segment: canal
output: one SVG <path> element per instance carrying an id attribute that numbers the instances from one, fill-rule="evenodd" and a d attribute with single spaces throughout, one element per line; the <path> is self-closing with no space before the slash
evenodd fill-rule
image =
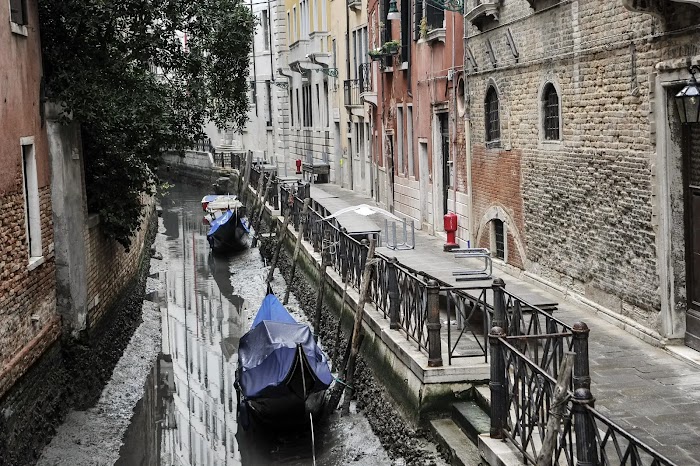
<path id="1" fill-rule="evenodd" d="M 143 398 L 139 402 L 123 440 L 118 465 L 311 465 L 333 465 L 346 464 L 369 465 L 392 464 L 377 437 L 373 435 L 367 419 L 358 413 L 342 418 L 332 415 L 315 426 L 315 455 L 310 430 L 279 435 L 243 432 L 236 420 L 236 394 L 233 387 L 239 338 L 247 331 L 266 292 L 265 278 L 269 269 L 256 248 L 228 257 L 217 257 L 210 254 L 200 201 L 206 189 L 176 182 L 162 200 L 162 213 L 155 247 L 163 257 L 148 283 L 157 293 L 161 315 L 162 338 L 161 349 L 148 377 Z M 292 296 L 289 309 L 297 320 L 306 321 Z M 275 284 L 277 294 L 284 291 L 282 277 L 278 272 Z"/>

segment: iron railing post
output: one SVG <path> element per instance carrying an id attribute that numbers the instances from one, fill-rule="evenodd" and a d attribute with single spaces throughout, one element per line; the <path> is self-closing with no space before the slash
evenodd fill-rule
<path id="1" fill-rule="evenodd" d="M 397 269 L 398 259 L 395 257 L 390 257 L 387 265 L 388 269 L 388 295 L 390 302 L 389 312 L 390 322 L 390 329 L 400 329 L 399 315 L 400 305 L 399 299 L 400 299 L 397 274 Z"/>
<path id="2" fill-rule="evenodd" d="M 585 388 L 579 388 L 574 391 L 572 406 L 572 411 L 574 419 L 574 428 L 576 440 L 576 444 L 577 466 L 599 466 L 597 451 L 596 438 L 596 427 L 592 416 L 588 411 L 587 406 L 592 406 L 595 401 L 589 389 Z"/>
<path id="3" fill-rule="evenodd" d="M 343 283 L 347 282 L 348 278 L 349 266 L 349 254 L 347 236 L 347 230 L 344 228 L 340 228 L 339 243 L 341 259 L 340 269 Z"/>
<path id="4" fill-rule="evenodd" d="M 588 342 L 590 330 L 584 322 L 577 322 L 572 326 L 573 338 L 573 348 L 575 355 L 573 374 L 574 395 L 572 409 L 574 420 L 574 428 L 576 436 L 577 466 L 598 466 L 596 439 L 596 427 L 592 417 L 585 406 L 593 407 L 595 400 L 590 390 L 591 380 L 590 376 Z"/>
<path id="5" fill-rule="evenodd" d="M 428 362 L 428 367 L 439 367 L 443 365 L 441 349 L 441 343 L 440 332 L 441 326 L 439 308 L 439 284 L 434 280 L 429 280 L 427 284 L 427 323 L 426 325 L 428 333 L 428 353 L 429 357 Z"/>
<path id="6" fill-rule="evenodd" d="M 490 438 L 502 439 L 506 425 L 507 411 L 507 401 L 505 360 L 500 338 L 506 336 L 502 327 L 493 326 L 489 334 L 490 360 L 490 380 L 489 384 L 491 400 L 491 415 Z"/>
<path id="7" fill-rule="evenodd" d="M 279 201 L 280 198 L 279 181 L 276 175 L 273 175 L 271 200 L 272 199 L 271 205 L 272 205 L 274 210 L 280 210 L 281 207 Z"/>
<path id="8" fill-rule="evenodd" d="M 504 291 L 505 283 L 500 277 L 493 280 L 492 288 L 494 293 L 493 316 L 493 320 L 491 326 L 492 328 L 497 327 L 503 329 L 507 328 L 506 314 L 505 295 Z"/>

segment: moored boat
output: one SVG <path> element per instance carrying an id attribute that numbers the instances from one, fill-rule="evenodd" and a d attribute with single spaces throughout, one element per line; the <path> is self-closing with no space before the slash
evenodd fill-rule
<path id="1" fill-rule="evenodd" d="M 268 294 L 261 306 L 249 331 L 240 339 L 235 384 L 239 399 L 239 414 L 242 425 L 246 427 L 252 418 L 267 426 L 275 428 L 286 428 L 309 423 L 309 414 L 316 415 L 323 407 L 326 390 L 333 380 L 326 356 L 314 340 L 313 335 L 308 325 L 297 323 L 273 294 Z"/>
<path id="2" fill-rule="evenodd" d="M 211 227 L 206 236 L 212 251 L 221 253 L 241 251 L 249 246 L 249 225 L 247 219 L 244 215 L 244 208 L 242 204 L 235 196 L 227 195 L 207 195 L 202 200 L 202 207 L 207 213 L 203 221 Z"/>

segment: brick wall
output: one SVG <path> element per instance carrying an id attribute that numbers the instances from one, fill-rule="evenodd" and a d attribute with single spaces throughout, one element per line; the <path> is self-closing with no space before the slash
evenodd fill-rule
<path id="1" fill-rule="evenodd" d="M 143 201 L 146 206 L 139 230 L 132 239 L 132 246 L 127 250 L 117 242 L 106 237 L 102 232 L 96 216 L 90 216 L 84 230 L 84 236 L 86 248 L 87 275 L 88 287 L 88 327 L 91 327 L 104 316 L 105 311 L 109 309 L 124 287 L 133 277 L 137 270 L 142 251 L 142 247 L 147 231 L 147 224 L 155 207 L 154 199 L 144 197 Z"/>
<path id="2" fill-rule="evenodd" d="M 41 227 L 42 245 L 44 262 L 32 270 L 28 269 L 29 256 L 25 223 L 24 195 L 21 189 L 22 183 L 21 173 L 13 191 L 0 197 L 0 398 L 34 362 L 49 345 L 55 341 L 59 334 L 55 309 L 55 268 L 53 250 L 53 230 L 50 189 L 48 185 L 40 188 Z"/>
<path id="3" fill-rule="evenodd" d="M 465 25 L 466 44 L 477 59 L 477 70 L 470 69 L 468 79 L 472 128 L 475 220 L 493 205 L 500 205 L 513 214 L 523 236 L 526 254 L 521 266 L 588 297 L 651 328 L 659 329 L 659 300 L 652 198 L 653 191 L 652 166 L 655 150 L 651 126 L 649 76 L 658 61 L 697 54 L 696 37 L 692 33 L 666 36 L 658 34 L 675 26 L 671 21 L 662 25 L 649 15 L 627 11 L 620 2 L 565 2 L 550 9 L 534 12 L 526 0 L 503 0 L 497 27 L 481 32 L 470 24 Z M 545 141 L 541 125 L 541 91 L 546 82 L 554 83 L 560 94 L 562 119 L 561 141 Z M 489 85 L 496 85 L 499 95 L 502 151 L 484 150 L 484 99 Z M 505 39 L 506 28 L 510 29 L 519 54 L 516 59 Z M 489 59 L 487 38 L 494 51 L 496 65 Z"/>

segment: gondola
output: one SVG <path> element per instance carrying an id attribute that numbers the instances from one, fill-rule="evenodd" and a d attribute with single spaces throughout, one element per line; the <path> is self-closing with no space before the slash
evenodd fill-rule
<path id="1" fill-rule="evenodd" d="M 225 195 L 207 195 L 202 200 L 202 208 L 207 214 L 203 221 L 210 226 L 207 236 L 207 240 L 213 252 L 222 253 L 237 252 L 246 249 L 249 245 L 249 226 L 248 221 L 244 214 L 244 208 L 242 204 L 235 196 Z"/>
<path id="2" fill-rule="evenodd" d="M 244 428 L 248 428 L 252 422 L 279 430 L 309 424 L 309 415 L 316 416 L 323 408 L 326 390 L 333 380 L 326 356 L 314 340 L 313 333 L 308 325 L 297 323 L 273 294 L 268 294 L 264 300 L 249 331 L 240 338 L 235 384 L 238 397 L 239 420 Z"/>

